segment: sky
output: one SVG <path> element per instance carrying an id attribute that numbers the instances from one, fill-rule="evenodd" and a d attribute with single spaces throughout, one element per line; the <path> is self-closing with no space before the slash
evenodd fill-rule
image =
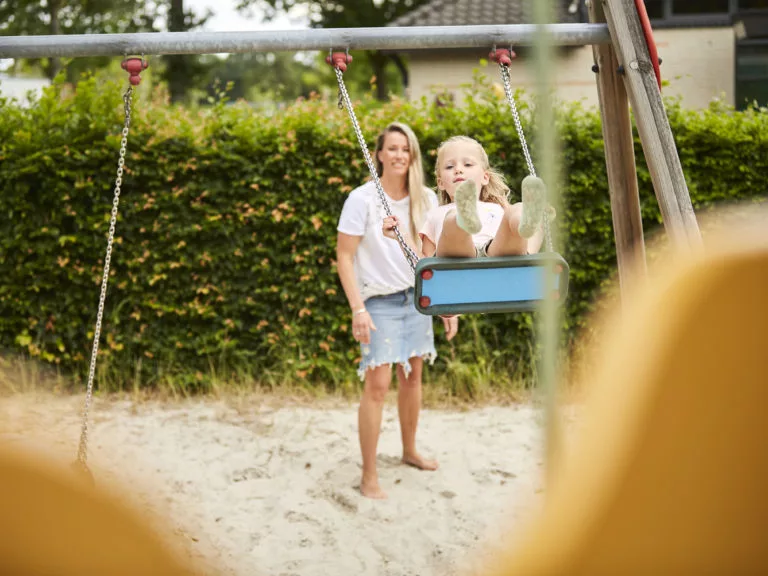
<path id="1" fill-rule="evenodd" d="M 202 30 L 214 32 L 223 31 L 283 30 L 308 28 L 308 19 L 300 10 L 290 15 L 282 15 L 268 23 L 263 22 L 263 13 L 256 9 L 252 9 L 249 17 L 234 10 L 238 0 L 184 0 L 185 9 L 192 9 L 201 16 L 209 8 L 214 14 L 206 23 Z M 0 59 L 0 71 L 9 67 L 13 61 L 9 59 Z M 297 57 L 304 56 L 297 53 Z"/>
<path id="2" fill-rule="evenodd" d="M 308 26 L 306 17 L 299 11 L 290 16 L 282 15 L 273 21 L 268 23 L 262 22 L 263 15 L 256 9 L 252 9 L 253 15 L 249 18 L 235 10 L 236 0 L 184 0 L 185 8 L 192 9 L 199 14 L 203 14 L 208 8 L 214 13 L 202 29 L 208 31 L 233 31 L 256 30 L 281 30 L 307 28 Z"/>

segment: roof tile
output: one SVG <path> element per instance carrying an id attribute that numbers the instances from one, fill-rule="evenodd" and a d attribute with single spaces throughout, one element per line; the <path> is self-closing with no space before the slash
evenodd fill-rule
<path id="1" fill-rule="evenodd" d="M 533 18 L 527 14 L 524 6 L 526 0 L 433 0 L 419 8 L 402 16 L 389 24 L 389 26 L 436 26 L 501 25 L 531 23 Z M 557 21 L 561 23 L 576 23 L 580 21 L 580 10 L 573 14 L 569 13 L 568 6 L 572 4 L 572 0 L 556 0 L 557 8 Z"/>

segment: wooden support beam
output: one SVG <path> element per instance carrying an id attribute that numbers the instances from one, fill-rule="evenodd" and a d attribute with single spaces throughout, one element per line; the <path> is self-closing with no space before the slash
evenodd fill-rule
<path id="1" fill-rule="evenodd" d="M 634 149 L 634 142 L 627 93 L 622 79 L 618 72 L 618 61 L 613 45 L 593 45 L 593 53 L 602 122 L 602 127 L 618 268 L 622 296 L 625 296 L 630 283 L 630 271 L 644 278 L 646 273 L 646 259 Z M 590 22 L 595 23 L 605 23 L 605 16 L 601 2 L 594 1 L 589 4 Z"/>
<path id="2" fill-rule="evenodd" d="M 666 230 L 675 245 L 685 247 L 694 247 L 700 245 L 701 237 L 677 150 L 656 79 L 638 14 L 633 0 L 590 0 L 602 3 L 618 61 L 624 71 L 624 82 L 631 104 Z"/>

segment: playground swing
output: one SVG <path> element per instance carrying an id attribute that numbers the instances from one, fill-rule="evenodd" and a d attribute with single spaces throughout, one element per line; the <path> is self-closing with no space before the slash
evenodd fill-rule
<path id="1" fill-rule="evenodd" d="M 131 119 L 131 109 L 134 86 L 138 86 L 141 80 L 140 73 L 148 67 L 148 62 L 142 57 L 126 57 L 121 64 L 122 68 L 129 73 L 129 85 L 123 96 L 124 108 L 124 123 L 118 161 L 109 229 L 96 321 L 94 332 L 84 406 L 82 414 L 82 421 L 81 432 L 76 460 L 72 466 L 92 483 L 93 477 L 87 465 L 89 421 L 89 411 L 92 399 L 96 364 L 111 261 L 112 248 L 114 241 L 116 225 L 128 137 Z"/>
<path id="2" fill-rule="evenodd" d="M 407 244 L 398 228 L 394 228 L 395 236 L 415 276 L 415 305 L 418 311 L 426 315 L 451 315 L 467 313 L 483 313 L 529 311 L 537 310 L 548 297 L 561 304 L 567 295 L 569 268 L 564 258 L 553 250 L 548 212 L 546 210 L 543 219 L 545 252 L 530 255 L 477 258 L 454 258 L 428 257 L 420 259 Z M 369 152 L 343 79 L 343 74 L 352 59 L 347 52 L 331 52 L 325 61 L 335 69 L 339 88 L 339 107 L 346 107 L 361 149 L 376 187 L 378 198 L 387 216 L 391 216 L 391 210 Z M 530 176 L 536 174 L 510 85 L 509 68 L 514 55 L 510 50 L 494 48 L 489 57 L 499 64 L 506 97 L 510 107 Z"/>

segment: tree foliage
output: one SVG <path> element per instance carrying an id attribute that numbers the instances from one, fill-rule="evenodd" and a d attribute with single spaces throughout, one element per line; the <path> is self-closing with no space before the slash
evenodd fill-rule
<path id="1" fill-rule="evenodd" d="M 45 2 L 38 0 L 0 0 L 0 35 L 43 35 L 135 32 L 153 30 L 158 7 L 154 0 L 90 0 L 86 2 L 79 0 L 49 0 Z M 73 61 L 67 68 L 67 75 L 70 80 L 77 78 L 84 69 L 105 66 L 110 58 L 81 58 Z M 54 78 L 61 68 L 58 58 L 33 59 L 32 63 L 40 63 L 49 79 Z"/>
<path id="2" fill-rule="evenodd" d="M 345 110 L 338 110 L 335 99 L 302 98 L 277 114 L 261 114 L 245 104 L 230 105 L 225 99 L 206 109 L 171 107 L 137 98 L 128 145 L 100 355 L 99 375 L 112 374 L 117 381 L 154 385 L 164 378 L 201 387 L 214 373 L 227 376 L 241 369 L 264 378 L 275 373 L 309 385 L 337 385 L 356 381 L 353 364 L 358 352 L 349 333 L 349 311 L 336 275 L 334 259 L 336 225 L 345 196 L 369 176 Z M 0 347 L 36 357 L 81 375 L 87 371 L 123 122 L 121 94 L 124 84 L 97 84 L 93 78 L 81 82 L 75 93 L 63 98 L 54 85 L 35 106 L 24 108 L 0 101 L 0 211 L 5 219 L 0 234 Z M 564 178 L 556 248 L 569 261 L 571 278 L 563 330 L 569 344 L 576 340 L 601 293 L 613 284 L 616 259 L 599 113 L 574 106 L 558 110 Z M 725 202 L 765 203 L 768 198 L 768 113 L 756 109 L 738 113 L 720 104 L 704 111 L 686 111 L 670 100 L 668 112 L 695 209 L 699 214 Z M 484 145 L 494 165 L 506 174 L 515 200 L 526 168 L 506 101 L 483 83 L 469 87 L 466 105 L 438 107 L 396 99 L 385 105 L 369 99 L 356 102 L 356 113 L 370 148 L 377 133 L 394 118 L 410 124 L 419 138 L 430 185 L 436 147 L 456 133 L 470 134 Z M 459 334 L 450 344 L 437 335 L 439 359 L 429 378 L 469 365 L 491 383 L 530 372 L 531 351 L 535 349 L 532 314 L 464 316 Z M 646 164 L 637 162 L 645 234 L 658 232 L 661 220 Z M 521 101 L 520 110 L 526 133 L 533 133 L 537 115 Z M 636 156 L 642 159 L 642 149 L 636 136 Z M 531 152 L 538 157 L 534 138 Z"/>
<path id="3" fill-rule="evenodd" d="M 310 25 L 317 28 L 337 28 L 380 27 L 413 10 L 426 3 L 429 0 L 239 0 L 238 9 L 245 10 L 256 5 L 265 9 L 267 18 L 273 18 L 279 14 L 289 12 L 298 7 L 308 10 Z M 388 99 L 391 89 L 388 71 L 394 65 L 403 85 L 407 83 L 407 71 L 401 55 L 394 53 L 385 53 L 381 51 L 366 51 L 365 55 L 368 67 L 375 80 L 377 99 L 382 100 Z M 354 63 L 352 67 L 361 67 L 364 62 Z"/>

